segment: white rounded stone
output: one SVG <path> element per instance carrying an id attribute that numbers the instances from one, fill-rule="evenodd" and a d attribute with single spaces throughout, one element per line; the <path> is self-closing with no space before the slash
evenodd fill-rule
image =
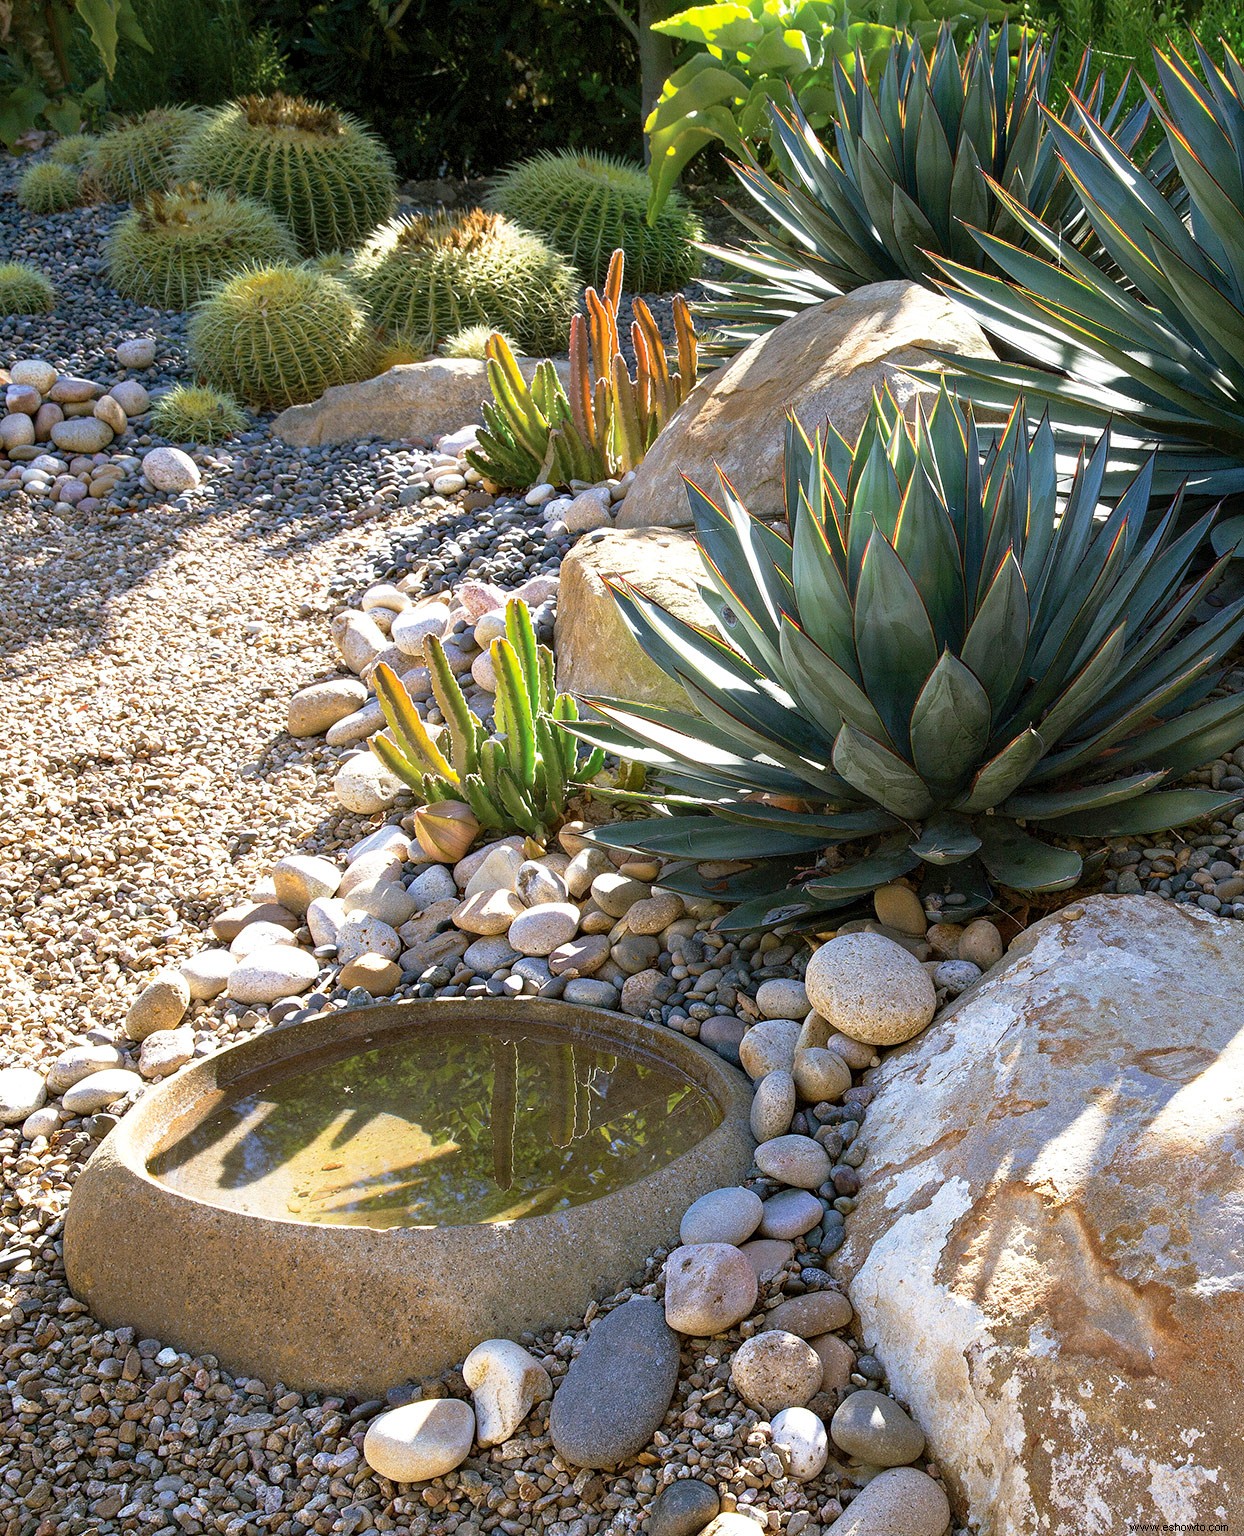
<path id="1" fill-rule="evenodd" d="M 826 1536 L 911 1536 L 942 1536 L 950 1522 L 951 1512 L 949 1501 L 941 1485 L 925 1473 L 911 1467 L 897 1467 L 882 1471 L 862 1488 L 845 1512 L 827 1529 Z"/>
<path id="2" fill-rule="evenodd" d="M 154 339 L 146 337 L 124 339 L 116 344 L 116 356 L 118 364 L 124 368 L 147 369 L 154 363 L 156 348 Z"/>
<path id="3" fill-rule="evenodd" d="M 84 1078 L 67 1090 L 62 1097 L 62 1108 L 74 1115 L 83 1115 L 97 1112 L 145 1086 L 143 1080 L 136 1072 L 119 1068 L 112 1068 L 96 1072 Z"/>
<path id="4" fill-rule="evenodd" d="M 761 983 L 756 992 L 756 1005 L 764 1019 L 802 1019 L 809 1009 L 804 983 L 796 978 L 772 978 Z"/>
<path id="5" fill-rule="evenodd" d="M 33 1112 L 42 1107 L 46 1100 L 47 1092 L 44 1074 L 36 1069 L 18 1066 L 0 1069 L 0 1124 L 8 1126 L 22 1123 Z"/>
<path id="6" fill-rule="evenodd" d="M 142 414 L 149 408 L 150 398 L 146 387 L 134 380 L 121 380 L 114 384 L 109 391 L 110 396 L 120 405 L 126 417 L 132 417 Z"/>
<path id="7" fill-rule="evenodd" d="M 816 1189 L 828 1179 L 832 1163 L 822 1144 L 807 1136 L 798 1134 L 784 1134 L 763 1143 L 756 1148 L 755 1163 L 762 1173 L 789 1186 L 811 1190 Z"/>
<path id="8" fill-rule="evenodd" d="M 33 1141 L 38 1138 L 50 1138 L 59 1127 L 60 1117 L 58 1109 L 53 1105 L 46 1105 L 31 1112 L 22 1123 L 21 1134 L 27 1140 Z"/>
<path id="9" fill-rule="evenodd" d="M 782 1410 L 773 1417 L 771 1424 L 772 1442 L 781 1457 L 790 1477 L 799 1482 L 808 1482 L 822 1471 L 828 1459 L 829 1449 L 829 1437 L 822 1420 L 807 1407 L 797 1405 Z"/>
<path id="10" fill-rule="evenodd" d="M 42 395 L 46 395 L 55 383 L 58 376 L 57 369 L 45 359 L 36 358 L 14 361 L 9 370 L 11 384 L 32 387 Z"/>
<path id="11" fill-rule="evenodd" d="M 186 977 L 178 970 L 164 969 L 154 975 L 130 1006 L 125 1018 L 125 1033 L 130 1040 L 141 1041 L 156 1030 L 171 1029 L 180 1023 L 191 1001 L 190 987 Z"/>
<path id="12" fill-rule="evenodd" d="M 731 1362 L 731 1384 L 747 1404 L 771 1416 L 786 1408 L 805 1405 L 821 1389 L 822 1369 L 820 1357 L 808 1343 L 798 1336 L 780 1329 L 758 1333 L 740 1345 Z"/>
<path id="13" fill-rule="evenodd" d="M 124 1056 L 118 1048 L 110 1044 L 84 1043 L 69 1048 L 56 1058 L 47 1074 L 47 1091 L 58 1096 L 78 1082 L 94 1073 L 111 1068 L 118 1068 L 124 1066 Z"/>
<path id="14" fill-rule="evenodd" d="M 160 1078 L 171 1074 L 193 1059 L 195 1047 L 193 1030 L 185 1028 L 153 1032 L 142 1042 L 139 1058 L 139 1072 L 146 1079 Z"/>
<path id="15" fill-rule="evenodd" d="M 391 774 L 372 752 L 361 752 L 345 761 L 334 776 L 333 789 L 335 796 L 344 809 L 360 815 L 376 814 L 388 809 L 397 798 L 402 788 L 401 781 Z"/>
<path id="16" fill-rule="evenodd" d="M 226 949 L 213 948 L 204 950 L 181 961 L 179 967 L 188 984 L 191 999 L 204 1001 L 212 999 L 224 991 L 229 977 L 237 962 L 236 957 Z"/>
<path id="17" fill-rule="evenodd" d="M 275 946 L 297 947 L 297 940 L 292 930 L 279 923 L 263 921 L 257 921 L 244 926 L 230 943 L 229 951 L 235 960 L 240 960 L 257 950 Z"/>
<path id="18" fill-rule="evenodd" d="M 851 1085 L 851 1071 L 840 1055 L 825 1048 L 810 1047 L 796 1051 L 793 1072 L 793 1077 L 798 1096 L 805 1103 L 835 1102 Z"/>
<path id="19" fill-rule="evenodd" d="M 368 697 L 366 686 L 355 677 L 334 679 L 309 685 L 295 693 L 290 699 L 287 714 L 287 728 L 290 734 L 300 738 L 324 734 L 332 727 L 361 709 Z"/>
<path id="20" fill-rule="evenodd" d="M 680 1239 L 685 1244 L 725 1243 L 738 1246 L 752 1236 L 760 1223 L 764 1208 L 763 1202 L 755 1192 L 742 1187 L 726 1187 L 708 1192 L 695 1201 L 685 1212 L 680 1225 Z"/>
<path id="21" fill-rule="evenodd" d="M 739 1048 L 740 1063 L 754 1082 L 777 1069 L 791 1072 L 801 1027 L 797 1021 L 787 1018 L 766 1020 L 751 1027 L 744 1036 Z"/>
<path id="22" fill-rule="evenodd" d="M 181 449 L 163 446 L 149 450 L 142 458 L 142 472 L 155 489 L 167 493 L 180 493 L 197 487 L 201 480 L 200 470 L 191 457 Z"/>
<path id="23" fill-rule="evenodd" d="M 425 640 L 430 636 L 443 637 L 449 617 L 449 607 L 441 600 L 431 600 L 419 603 L 398 613 L 393 620 L 390 629 L 390 639 L 406 656 L 422 658 Z"/>
<path id="24" fill-rule="evenodd" d="M 305 918 L 314 945 L 335 945 L 340 927 L 346 916 L 344 901 L 335 897 L 329 898 L 321 897 L 313 900 L 308 906 Z"/>
<path id="25" fill-rule="evenodd" d="M 552 1393 L 551 1380 L 545 1367 L 520 1345 L 508 1339 L 485 1340 L 469 1353 L 462 1367 L 462 1375 L 473 1396 L 477 1441 L 482 1446 L 500 1444 L 510 1439 L 527 1416 L 535 1402 L 547 1399 Z"/>
<path id="26" fill-rule="evenodd" d="M 523 850 L 506 843 L 495 845 L 486 850 L 486 855 L 466 882 L 464 893 L 468 898 L 481 892 L 500 890 L 512 891 L 516 889 L 518 873 L 524 863 Z"/>
<path id="27" fill-rule="evenodd" d="M 335 895 L 342 880 L 342 870 L 328 858 L 310 855 L 294 854 L 283 858 L 274 865 L 271 872 L 278 902 L 289 911 L 300 915 L 304 913 L 313 899 Z"/>
<path id="28" fill-rule="evenodd" d="M 231 974 L 226 991 L 230 999 L 249 1004 L 269 1004 L 283 997 L 298 995 L 308 990 L 319 975 L 319 964 L 309 953 L 295 946 L 271 944 L 260 948 L 247 955 Z"/>
<path id="29" fill-rule="evenodd" d="M 902 946 L 881 934 L 854 932 L 831 939 L 814 952 L 807 965 L 805 983 L 811 1007 L 841 1033 L 857 1041 L 875 1045 L 894 1045 L 911 1039 L 931 1022 L 937 1005 L 934 983 L 919 960 Z"/>
<path id="30" fill-rule="evenodd" d="M 790 1128 L 797 1104 L 797 1092 L 792 1074 L 782 1068 L 767 1073 L 756 1083 L 750 1113 L 750 1129 L 757 1143 L 763 1143 L 785 1134 Z"/>
<path id="31" fill-rule="evenodd" d="M 400 954 L 402 947 L 400 936 L 391 925 L 365 912 L 348 913 L 338 929 L 336 941 L 338 962 L 345 964 L 366 954 L 375 955 L 392 960 Z"/>
<path id="32" fill-rule="evenodd" d="M 513 948 L 528 956 L 546 956 L 560 945 L 568 942 L 577 932 L 580 919 L 579 909 L 571 903 L 549 903 L 524 910 L 514 918 L 508 930 L 508 941 Z"/>
<path id="33" fill-rule="evenodd" d="M 665 1302 L 666 1322 L 677 1332 L 693 1336 L 708 1337 L 728 1331 L 750 1314 L 756 1304 L 759 1284 L 756 1270 L 743 1252 L 735 1246 L 721 1243 L 684 1245 L 670 1253 L 665 1266 Z"/>
<path id="34" fill-rule="evenodd" d="M 378 1415 L 369 1425 L 364 1441 L 363 1456 L 373 1471 L 397 1483 L 421 1482 L 443 1476 L 461 1464 L 470 1452 L 475 1432 L 475 1415 L 470 1405 L 453 1398 L 438 1398 L 410 1403 Z"/>

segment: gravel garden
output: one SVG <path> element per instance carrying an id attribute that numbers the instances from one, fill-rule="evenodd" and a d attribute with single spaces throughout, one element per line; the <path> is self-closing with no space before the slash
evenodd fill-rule
<path id="1" fill-rule="evenodd" d="M 0 1536 L 344 1536 L 375 1530 L 430 1536 L 918 1536 L 1229 1528 L 1244 1491 L 1239 1356 L 1244 1346 L 1244 650 L 1244 72 L 1225 41 L 1159 52 L 1145 91 L 1010 25 L 877 27 L 852 61 L 816 6 L 799 21 L 810 73 L 770 80 L 778 6 L 758 0 L 660 24 L 694 42 L 648 118 L 652 166 L 572 150 L 532 154 L 448 203 L 401 179 L 390 145 L 351 113 L 278 88 L 72 127 L 50 113 L 0 160 L 0 482 L 9 800 L 1 834 Z M 731 219 L 674 186 L 700 146 L 684 114 L 704 108 L 736 160 Z"/>

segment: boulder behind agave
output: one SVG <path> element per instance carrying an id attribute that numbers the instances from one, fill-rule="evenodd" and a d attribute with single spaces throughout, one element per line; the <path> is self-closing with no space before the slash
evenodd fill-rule
<path id="1" fill-rule="evenodd" d="M 666 787 L 665 816 L 603 829 L 598 841 L 696 860 L 744 859 L 753 865 L 741 876 L 703 886 L 689 870 L 682 884 L 738 902 L 735 927 L 812 918 L 858 901 L 879 884 L 925 867 L 927 897 L 955 895 L 960 916 L 989 901 L 989 878 L 1025 892 L 1067 889 L 1082 876 L 1081 854 L 1030 834 L 1100 837 L 1146 834 L 1229 809 L 1240 798 L 1166 785 L 1244 738 L 1244 696 L 1208 697 L 1220 679 L 1219 662 L 1244 630 L 1244 600 L 1227 603 L 1208 621 L 1193 618 L 1224 563 L 1190 580 L 1188 568 L 1214 514 L 1179 533 L 1176 506 L 1147 526 L 1151 464 L 1139 474 L 1107 517 L 1095 518 L 1110 443 L 1104 436 L 1078 468 L 1064 508 L 1057 499 L 1054 440 L 1046 422 L 1029 435 L 1022 401 L 996 445 L 981 448 L 972 415 L 944 391 L 912 426 L 889 395 L 877 401 L 854 449 L 832 430 L 811 442 L 793 421 L 787 439 L 785 531 L 747 512 L 724 481 L 719 502 L 687 484 L 719 635 L 683 623 L 632 590 L 615 594 L 640 645 L 682 683 L 698 713 L 596 700 L 608 724 L 575 727 L 587 740 L 647 763 Z M 843 859 L 842 846 L 878 837 L 855 859 Z"/>

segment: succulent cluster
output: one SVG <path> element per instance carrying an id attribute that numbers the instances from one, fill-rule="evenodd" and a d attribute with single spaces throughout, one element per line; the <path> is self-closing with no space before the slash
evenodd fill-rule
<path id="1" fill-rule="evenodd" d="M 159 398 L 152 409 L 151 428 L 154 433 L 176 443 L 211 444 L 246 430 L 248 418 L 232 397 L 207 387 L 179 385 Z"/>
<path id="2" fill-rule="evenodd" d="M 458 330 L 441 343 L 438 349 L 440 355 L 450 358 L 459 358 L 483 360 L 487 357 L 488 342 L 494 334 L 499 335 L 512 355 L 519 356 L 523 355 L 522 349 L 512 337 L 488 324 L 473 324 Z"/>
<path id="3" fill-rule="evenodd" d="M 66 135 L 55 142 L 48 152 L 48 159 L 54 163 L 71 167 L 81 172 L 88 161 L 97 141 L 94 135 L 78 133 Z"/>
<path id="4" fill-rule="evenodd" d="M 672 193 L 650 225 L 647 216 L 649 189 L 644 169 L 622 159 L 573 151 L 548 151 L 513 166 L 497 180 L 488 197 L 488 206 L 541 235 L 550 245 L 570 259 L 583 282 L 599 286 L 604 284 L 613 251 L 623 250 L 636 292 L 663 293 L 681 289 L 699 269 L 694 243 L 703 236 L 699 223 L 680 194 Z"/>
<path id="5" fill-rule="evenodd" d="M 520 343 L 534 351 L 560 351 L 565 345 L 577 297 L 577 285 L 571 267 L 540 238 L 497 214 L 475 209 L 459 215 L 403 215 L 386 224 L 363 245 L 353 262 L 353 276 L 377 326 L 385 333 L 429 353 L 441 341 L 470 325 L 510 328 Z"/>
<path id="6" fill-rule="evenodd" d="M 374 683 L 388 729 L 371 739 L 371 747 L 387 768 L 417 792 L 434 813 L 454 824 L 442 830 L 470 841 L 476 831 L 519 832 L 542 839 L 563 820 L 572 784 L 592 779 L 604 763 L 603 753 L 595 750 L 581 759 L 578 743 L 560 727 L 579 718 L 574 699 L 555 690 L 553 652 L 537 644 L 529 612 L 522 600 L 510 599 L 506 611 L 506 636 L 493 641 L 489 652 L 496 675 L 495 728 L 492 734 L 469 708 L 436 636 L 426 640 L 424 653 L 436 702 L 446 723 L 447 752 L 429 732 L 399 677 L 384 663 L 376 668 Z"/>
<path id="7" fill-rule="evenodd" d="M 87 188 L 102 199 L 115 202 L 131 201 L 147 193 L 164 189 L 175 179 L 175 169 L 184 145 L 203 120 L 202 110 L 195 108 L 159 108 L 148 112 L 98 137 L 86 157 L 83 173 Z"/>
<path id="8" fill-rule="evenodd" d="M 923 871 L 926 906 L 935 911 L 954 895 L 956 917 L 975 915 L 991 901 L 990 880 L 1027 893 L 1067 889 L 1083 877 L 1084 858 L 1067 840 L 1148 834 L 1237 808 L 1241 797 L 1168 785 L 1241 742 L 1244 694 L 1213 696 L 1227 651 L 1244 635 L 1244 598 L 1233 598 L 1197 618 L 1224 571 L 1225 558 L 1192 576 L 1191 563 L 1214 513 L 1180 533 L 1177 504 L 1150 522 L 1151 463 L 1104 517 L 1098 501 L 1110 448 L 1107 436 L 1078 465 L 1064 504 L 1057 493 L 1054 436 L 1047 422 L 1030 433 L 1021 401 L 998 444 L 983 448 L 972 416 L 942 388 L 931 411 L 909 424 L 891 396 L 877 402 L 854 448 L 831 430 L 810 442 L 793 421 L 787 432 L 785 531 L 746 511 L 723 478 L 719 500 L 687 484 L 718 633 L 687 624 L 632 590 L 617 595 L 628 624 L 647 653 L 686 688 L 688 710 L 596 700 L 609 725 L 575 727 L 591 743 L 646 763 L 666 787 L 668 815 L 600 830 L 597 841 L 697 861 L 746 859 L 749 868 L 723 880 L 688 870 L 662 882 L 739 903 L 729 921 L 736 928 L 836 918 L 882 883 Z"/>
<path id="9" fill-rule="evenodd" d="M 528 385 L 504 337 L 494 334 L 486 346 L 492 400 L 483 403 L 484 427 L 468 460 L 486 477 L 503 485 L 524 486 L 545 478 L 555 484 L 597 480 L 624 473 L 637 466 L 673 412 L 696 383 L 697 340 L 690 312 L 681 295 L 675 297 L 673 311 L 677 342 L 677 368 L 671 368 L 657 324 L 643 299 L 634 299 L 631 339 L 637 369 L 633 377 L 621 352 L 618 314 L 624 274 L 623 252 L 616 251 L 610 263 L 603 295 L 590 287 L 584 295 L 588 318 L 576 313 L 571 323 L 569 387 L 564 386 L 552 362 L 543 361 Z"/>
<path id="10" fill-rule="evenodd" d="M 301 253 L 309 255 L 352 247 L 391 214 L 397 193 L 393 163 L 383 144 L 350 114 L 279 92 L 268 97 L 249 96 L 214 110 L 186 145 L 178 166 L 179 176 L 249 197 L 269 207 L 290 227 Z"/>
<path id="11" fill-rule="evenodd" d="M 215 287 L 195 308 L 190 323 L 190 360 L 198 373 L 207 383 L 259 408 L 279 408 L 317 398 L 328 387 L 369 377 L 373 355 L 372 338 L 365 311 L 341 281 L 297 263 L 241 270 Z"/>
<path id="12" fill-rule="evenodd" d="M 69 166 L 49 160 L 29 166 L 22 174 L 17 186 L 17 200 L 22 207 L 35 214 L 46 214 L 64 211 L 81 203 L 79 174 Z"/>
<path id="13" fill-rule="evenodd" d="M 271 211 L 250 199 L 223 192 L 211 192 L 192 184 L 145 195 L 115 224 L 107 243 L 108 281 L 125 297 L 141 304 L 181 311 L 195 304 L 211 286 L 244 266 L 296 260 L 297 253 L 291 235 Z"/>
<path id="14" fill-rule="evenodd" d="M 25 263 L 15 262 L 0 264 L 0 316 L 15 315 L 29 315 L 47 313 L 55 306 L 55 291 L 52 284 L 43 273 Z"/>

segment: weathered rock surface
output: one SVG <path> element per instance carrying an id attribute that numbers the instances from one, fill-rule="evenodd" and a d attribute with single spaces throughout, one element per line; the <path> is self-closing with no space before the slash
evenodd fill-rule
<path id="1" fill-rule="evenodd" d="M 292 446 L 319 446 L 377 435 L 387 441 L 415 440 L 424 442 L 461 428 L 464 422 L 479 422 L 481 403 L 490 396 L 484 361 L 476 359 L 435 359 L 396 366 L 370 380 L 330 388 L 315 402 L 289 407 L 273 421 L 273 433 Z M 523 358 L 518 362 L 527 380 L 533 376 L 539 359 Z M 569 365 L 559 360 L 557 366 L 566 375 Z"/>
<path id="2" fill-rule="evenodd" d="M 692 535 L 665 530 L 607 531 L 580 541 L 561 563 L 556 632 L 559 688 L 578 696 L 601 696 L 687 707 L 686 695 L 680 685 L 646 656 L 625 625 L 606 582 L 628 582 L 682 620 L 712 629 L 715 621 L 696 590 L 705 575 Z"/>
<path id="3" fill-rule="evenodd" d="M 641 464 L 616 520 L 619 528 L 688 526 L 692 522 L 682 478 L 684 474 L 711 495 L 718 489 L 718 465 L 754 514 L 777 517 L 782 512 L 782 470 L 786 416 L 792 409 L 807 432 L 821 428 L 827 418 L 851 442 L 866 419 L 874 391 L 887 385 L 910 413 L 920 388 L 905 370 L 931 365 L 933 349 L 981 357 L 993 356 L 982 332 L 968 313 L 946 297 L 903 280 L 870 285 L 808 309 L 773 329 L 702 380 L 684 401 Z"/>
<path id="4" fill-rule="evenodd" d="M 1129 896 L 1091 898 L 1037 923 L 1014 956 L 872 1074 L 869 1171 L 840 1256 L 862 1331 L 926 1434 L 963 1519 L 1002 1536 L 1116 1531 L 1143 1522 L 1188 1523 L 1228 1521 L 1244 1497 L 1244 1376 L 1244 1272 L 1239 1251 L 1244 1191 L 1244 933 L 1237 924 L 1163 901 Z"/>

